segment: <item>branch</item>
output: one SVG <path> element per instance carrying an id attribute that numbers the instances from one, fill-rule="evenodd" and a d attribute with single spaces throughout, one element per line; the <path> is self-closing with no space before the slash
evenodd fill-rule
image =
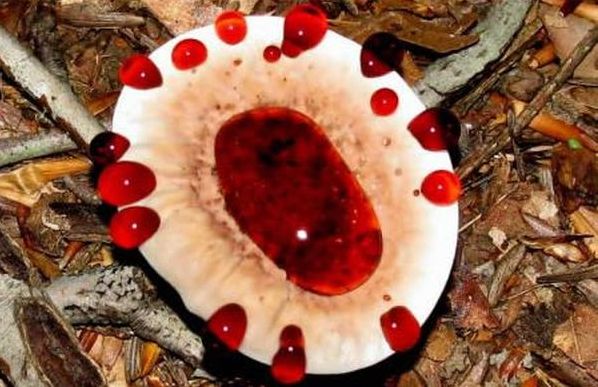
<path id="1" fill-rule="evenodd" d="M 0 139 L 0 167 L 11 164 L 30 159 L 68 151 L 76 150 L 77 146 L 66 133 L 55 130 L 51 130 L 46 132 L 38 134 Z"/>
<path id="2" fill-rule="evenodd" d="M 564 60 L 562 66 L 554 77 L 548 82 L 543 87 L 517 118 L 513 131 L 517 135 L 524 129 L 548 102 L 556 90 L 562 86 L 573 73 L 576 68 L 594 47 L 598 41 L 598 27 L 593 27 L 577 45 L 566 60 Z M 457 170 L 458 175 L 463 180 L 491 157 L 504 149 L 510 142 L 510 135 L 509 130 L 506 126 L 491 142 L 485 144 L 474 152 L 470 153 Z"/>
<path id="3" fill-rule="evenodd" d="M 0 69 L 17 83 L 28 94 L 37 101 L 48 108 L 54 120 L 63 128 L 68 131 L 78 145 L 86 149 L 92 139 L 104 130 L 100 124 L 95 120 L 80 102 L 67 85 L 50 73 L 38 59 L 2 27 L 0 25 Z"/>
<path id="4" fill-rule="evenodd" d="M 194 367 L 199 367 L 203 357 L 204 349 L 201 338 L 187 328 L 183 322 L 170 308 L 157 298 L 155 290 L 141 269 L 134 267 L 115 266 L 105 269 L 95 270 L 72 276 L 61 277 L 48 286 L 46 290 L 50 298 L 74 325 L 121 325 L 128 326 L 140 337 L 157 343 L 161 346 L 177 354 Z"/>

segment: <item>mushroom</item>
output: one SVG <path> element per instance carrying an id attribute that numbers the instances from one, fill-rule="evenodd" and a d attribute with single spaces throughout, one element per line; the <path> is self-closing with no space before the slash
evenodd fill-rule
<path id="1" fill-rule="evenodd" d="M 419 339 L 421 326 L 432 311 L 448 279 L 456 246 L 460 186 L 446 150 L 459 124 L 447 110 L 425 108 L 403 80 L 372 53 L 361 51 L 361 46 L 327 29 L 326 17 L 313 5 L 298 5 L 284 18 L 268 16 L 245 16 L 233 11 L 223 13 L 213 25 L 186 32 L 163 45 L 148 57 L 135 56 L 123 65 L 120 76 L 126 86 L 119 98 L 113 120 L 114 132 L 99 136 L 91 146 L 91 157 L 103 167 L 97 186 L 103 200 L 119 208 L 110 225 L 114 243 L 125 248 L 138 248 L 152 267 L 177 290 L 189 310 L 206 320 L 211 331 L 229 347 L 272 367 L 272 375 L 281 383 L 297 383 L 306 374 L 340 374 L 373 365 L 396 352 L 408 351 Z"/>

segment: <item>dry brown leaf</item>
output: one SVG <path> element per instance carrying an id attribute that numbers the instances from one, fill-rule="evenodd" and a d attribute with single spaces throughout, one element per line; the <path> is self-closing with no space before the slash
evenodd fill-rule
<path id="1" fill-rule="evenodd" d="M 155 0 L 141 0 L 154 15 L 172 34 L 177 35 L 188 31 L 194 28 L 200 27 L 212 23 L 224 9 L 210 2 L 206 2 L 202 0 L 177 0 L 173 1 Z"/>
<path id="2" fill-rule="evenodd" d="M 475 276 L 468 274 L 460 276 L 462 277 L 455 289 L 453 289 L 449 295 L 451 303 L 452 309 L 456 316 L 455 323 L 458 327 L 475 330 L 486 328 L 498 328 L 499 322 L 490 309 L 490 305 L 479 284 Z"/>
<path id="3" fill-rule="evenodd" d="M 445 361 L 450 355 L 452 353 L 454 344 L 457 338 L 453 328 L 445 324 L 441 324 L 430 335 L 425 346 L 426 355 L 431 359 L 437 361 Z"/>
<path id="4" fill-rule="evenodd" d="M 475 44 L 479 39 L 477 35 L 459 35 L 432 29 L 423 22 L 415 23 L 412 15 L 408 16 L 398 12 L 386 12 L 376 15 L 362 16 L 355 18 L 348 18 L 333 24 L 333 28 L 343 35 L 351 38 L 359 43 L 363 43 L 370 35 L 380 32 L 388 32 L 393 34 L 400 40 L 409 44 L 427 49 L 437 53 L 446 54 L 456 51 Z"/>
<path id="5" fill-rule="evenodd" d="M 598 212 L 582 206 L 575 212 L 570 215 L 570 220 L 575 231 L 576 232 L 581 234 L 592 235 L 592 237 L 586 238 L 583 241 L 595 258 L 598 258 Z"/>
<path id="6" fill-rule="evenodd" d="M 83 157 L 66 157 L 61 159 L 36 161 L 9 172 L 4 173 L 0 173 L 0 196 L 4 197 L 24 205 L 30 207 L 38 200 L 45 186 L 53 180 L 69 175 L 74 175 L 88 172 L 91 167 L 89 160 Z"/>
<path id="7" fill-rule="evenodd" d="M 582 205 L 594 206 L 598 205 L 598 159 L 595 154 L 585 149 L 572 149 L 566 145 L 562 144 L 554 148 L 552 158 L 552 172 L 555 191 L 559 200 L 561 208 L 567 213 L 573 212 Z"/>
<path id="8" fill-rule="evenodd" d="M 598 358 L 598 340 L 596 340 L 596 332 L 598 332 L 598 310 L 590 306 L 583 304 L 577 304 L 574 312 L 569 319 L 558 326 L 554 334 L 553 343 L 574 361 L 590 370 L 594 377 L 598 376 L 598 364 L 596 361 Z"/>

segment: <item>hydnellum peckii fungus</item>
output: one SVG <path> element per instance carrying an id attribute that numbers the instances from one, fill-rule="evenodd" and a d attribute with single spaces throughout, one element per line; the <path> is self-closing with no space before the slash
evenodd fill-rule
<path id="1" fill-rule="evenodd" d="M 455 252 L 460 184 L 452 169 L 446 149 L 457 141 L 459 124 L 449 112 L 439 109 L 426 110 L 385 58 L 401 56 L 375 44 L 370 51 L 328 29 L 325 15 L 313 5 L 299 5 L 285 17 L 245 16 L 236 12 L 226 12 L 212 25 L 183 34 L 146 56 L 135 56 L 124 62 L 120 75 L 125 86 L 116 108 L 113 134 L 102 135 L 91 148 L 92 157 L 104 168 L 97 183 L 102 200 L 120 209 L 109 224 L 114 244 L 124 248 L 139 248 L 151 266 L 178 290 L 188 309 L 206 320 L 209 328 L 226 346 L 271 366 L 273 376 L 282 383 L 299 382 L 306 373 L 338 374 L 370 366 L 397 352 L 409 351 L 419 340 L 421 323 L 429 316 L 447 280 Z"/>

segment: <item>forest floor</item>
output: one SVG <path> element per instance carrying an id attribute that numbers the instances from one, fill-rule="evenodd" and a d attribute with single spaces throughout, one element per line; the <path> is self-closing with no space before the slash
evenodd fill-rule
<path id="1" fill-rule="evenodd" d="M 315 0 L 327 12 L 332 29 L 360 43 L 376 31 L 392 33 L 407 49 L 396 68 L 429 107 L 440 106 L 451 109 L 461 120 L 461 139 L 451 155 L 462 184 L 458 249 L 449 283 L 431 318 L 424 325 L 422 342 L 410 352 L 392 357 L 375 366 L 346 375 L 309 376 L 301 385 L 328 386 L 598 386 L 598 246 L 598 10 L 596 1 L 524 0 Z M 294 4 L 293 0 L 245 0 L 215 3 L 204 0 L 0 0 L 0 386 L 115 386 L 254 386 L 274 384 L 265 367 L 228 351 L 210 337 L 200 319 L 187 312 L 173 290 L 145 265 L 126 266 L 141 257 L 128 257 L 112 247 L 104 216 L 106 210 L 95 194 L 93 168 L 86 154 L 92 136 L 109 128 L 121 87 L 117 72 L 122 61 L 134 53 L 148 53 L 178 34 L 212 22 L 223 9 L 238 9 L 247 14 L 283 14 Z"/>

